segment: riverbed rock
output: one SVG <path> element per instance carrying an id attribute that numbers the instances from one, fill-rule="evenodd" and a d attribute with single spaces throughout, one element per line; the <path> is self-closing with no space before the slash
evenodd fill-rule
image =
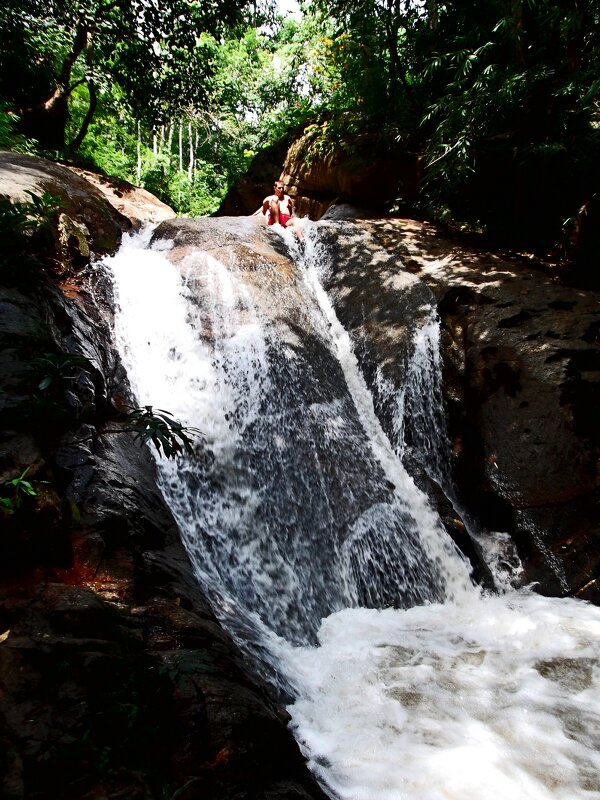
<path id="1" fill-rule="evenodd" d="M 327 231 L 335 261 L 328 285 L 341 314 L 354 337 L 368 378 L 373 385 L 377 371 L 396 386 L 402 386 L 402 369 L 407 343 L 403 327 L 407 309 L 423 293 L 432 292 L 442 321 L 445 398 L 448 410 L 454 476 L 463 508 L 488 531 L 508 531 L 514 539 L 526 568 L 526 580 L 536 583 L 540 592 L 556 595 L 574 594 L 587 599 L 599 601 L 600 535 L 598 509 L 598 476 L 599 434 L 597 409 L 600 398 L 600 310 L 597 292 L 565 285 L 557 271 L 525 259 L 482 252 L 441 234 L 432 225 L 401 219 L 361 219 L 360 223 L 331 224 Z"/>
<path id="2" fill-rule="evenodd" d="M 3 368 L 0 374 L 0 482 L 20 476 L 32 486 L 33 494 L 2 494 L 14 504 L 10 513 L 1 511 L 0 568 L 0 794 L 10 800 L 179 797 L 186 798 L 323 798 L 286 724 L 287 716 L 219 625 L 193 573 L 176 526 L 156 485 L 154 462 L 148 450 L 139 446 L 124 423 L 127 407 L 134 403 L 112 341 L 112 300 L 110 282 L 100 265 L 79 265 L 68 278 L 45 270 L 46 253 L 20 272 L 13 269 L 9 285 L 0 287 L 0 348 Z M 93 187 L 61 166 L 12 154 L 0 154 L 2 187 L 14 199 L 28 199 L 23 190 L 55 190 L 70 203 L 69 217 L 87 225 L 94 252 L 114 249 L 122 230 L 130 226 Z"/>

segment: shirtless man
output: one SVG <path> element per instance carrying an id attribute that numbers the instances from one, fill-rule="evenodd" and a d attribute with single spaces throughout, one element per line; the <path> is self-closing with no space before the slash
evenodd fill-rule
<path id="1" fill-rule="evenodd" d="M 284 193 L 284 183 L 279 180 L 274 183 L 274 194 L 266 197 L 263 201 L 261 211 L 262 214 L 266 215 L 268 225 L 279 224 L 285 227 L 291 227 L 300 241 L 303 237 L 302 228 L 298 219 L 294 215 L 292 198 L 288 195 Z"/>

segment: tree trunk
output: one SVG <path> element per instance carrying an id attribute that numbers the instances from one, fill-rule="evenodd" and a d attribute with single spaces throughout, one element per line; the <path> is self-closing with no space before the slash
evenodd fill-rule
<path id="1" fill-rule="evenodd" d="M 141 146 L 141 122 L 138 118 L 137 125 L 137 171 L 136 173 L 138 186 L 141 182 L 142 165 Z"/>
<path id="2" fill-rule="evenodd" d="M 36 106 L 21 111 L 19 120 L 16 127 L 20 133 L 37 141 L 41 148 L 52 150 L 62 150 L 65 145 L 65 131 L 68 118 L 68 95 L 58 88 L 47 101 Z"/>
<path id="3" fill-rule="evenodd" d="M 195 152 L 194 154 L 194 145 L 192 125 L 191 119 L 188 123 L 188 138 L 189 152 L 188 175 L 188 180 L 191 182 L 193 178 Z"/>
<path id="4" fill-rule="evenodd" d="M 72 70 L 73 66 L 88 43 L 90 33 L 86 25 L 79 25 L 77 29 L 71 50 L 64 60 L 57 81 L 55 90 L 46 100 L 34 106 L 18 110 L 19 120 L 17 128 L 23 135 L 36 139 L 42 148 L 61 150 L 65 147 L 65 131 L 68 118 L 68 97 L 75 86 L 70 86 Z"/>
<path id="5" fill-rule="evenodd" d="M 87 32 L 85 37 L 86 45 L 86 55 L 87 81 L 89 96 L 89 106 L 83 121 L 79 132 L 69 146 L 71 152 L 76 151 L 80 146 L 88 131 L 92 119 L 96 110 L 98 101 L 96 87 L 93 75 L 93 39 L 90 32 Z M 75 87 L 71 87 L 71 91 Z"/>
<path id="6" fill-rule="evenodd" d="M 388 0 L 387 5 L 384 11 L 386 36 L 388 44 L 388 50 L 390 58 L 390 75 L 389 98 L 390 102 L 395 103 L 397 95 L 397 82 L 400 82 L 404 88 L 406 98 L 411 107 L 416 111 L 416 104 L 412 88 L 408 82 L 406 76 L 406 71 L 398 49 L 398 33 L 401 25 L 399 4 L 393 0 Z"/>
<path id="7" fill-rule="evenodd" d="M 89 100 L 89 106 L 79 132 L 69 146 L 69 150 L 73 152 L 77 150 L 80 146 L 88 132 L 89 126 L 96 110 L 98 101 L 95 83 L 91 78 L 88 82 Z"/>
<path id="8" fill-rule="evenodd" d="M 183 173 L 183 126 L 180 120 L 178 127 L 178 134 L 179 156 L 179 170 Z"/>

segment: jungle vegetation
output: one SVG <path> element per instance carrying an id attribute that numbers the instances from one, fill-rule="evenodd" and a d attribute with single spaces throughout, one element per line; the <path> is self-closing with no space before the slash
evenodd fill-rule
<path id="1" fill-rule="evenodd" d="M 182 214 L 212 214 L 231 185 L 261 149 L 294 132 L 309 130 L 315 154 L 336 146 L 350 151 L 359 137 L 370 136 L 373 159 L 393 144 L 419 154 L 421 166 L 421 191 L 415 212 L 440 220 L 452 220 L 489 233 L 514 246 L 546 249 L 573 241 L 583 250 L 590 247 L 589 219 L 598 219 L 600 162 L 600 0 L 361 0 L 304 0 L 299 16 L 278 17 L 276 6 L 246 1 L 229 4 L 206 0 L 5 0 L 0 11 L 0 145 L 70 160 L 146 187 Z"/>

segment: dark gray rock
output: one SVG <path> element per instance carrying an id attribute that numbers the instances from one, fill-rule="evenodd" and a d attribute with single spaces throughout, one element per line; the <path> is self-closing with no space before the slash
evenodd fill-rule
<path id="1" fill-rule="evenodd" d="M 109 283 L 100 269 L 88 267 L 85 285 L 62 292 L 38 263 L 32 280 L 1 289 L 0 341 L 5 369 L 0 374 L 0 479 L 11 479 L 25 470 L 37 492 L 15 515 L 3 516 L 0 549 L 0 794 L 11 800 L 105 798 L 163 798 L 181 790 L 188 799 L 323 797 L 286 725 L 287 715 L 275 704 L 218 623 L 194 576 L 175 524 L 156 485 L 153 457 L 126 432 L 119 432 L 125 404 L 132 401 L 112 339 L 112 301 Z M 90 229 L 97 252 L 115 248 L 123 221 L 85 180 L 72 174 L 68 184 L 61 167 L 28 157 L 0 153 L 0 174 L 14 186 L 63 190 Z M 43 391 L 32 361 L 46 352 L 87 358 Z"/>
<path id="2" fill-rule="evenodd" d="M 444 365 L 444 390 L 449 419 L 454 476 L 461 506 L 486 529 L 510 532 L 525 564 L 527 579 L 536 582 L 541 593 L 574 594 L 597 602 L 599 595 L 600 536 L 598 506 L 598 459 L 600 442 L 597 410 L 600 399 L 600 345 L 598 337 L 600 310 L 597 292 L 560 284 L 555 273 L 532 263 L 480 252 L 445 238 L 431 226 L 408 220 L 388 219 L 326 225 L 335 257 L 329 287 L 342 319 L 353 334 L 367 379 L 373 382 L 377 368 L 396 387 L 402 383 L 401 368 L 394 364 L 394 349 L 401 365 L 407 344 L 404 328 L 407 312 L 421 292 L 433 292 L 441 318 Z"/>

